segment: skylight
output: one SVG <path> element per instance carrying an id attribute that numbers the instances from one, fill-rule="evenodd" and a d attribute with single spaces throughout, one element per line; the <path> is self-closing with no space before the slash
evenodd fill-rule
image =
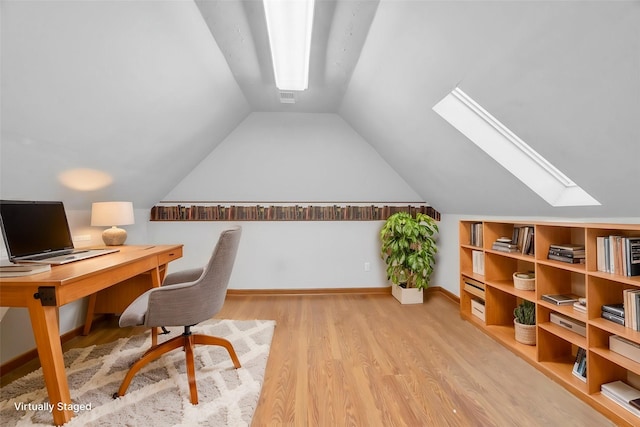
<path id="1" fill-rule="evenodd" d="M 308 89 L 308 83 L 310 52 L 315 0 L 263 0 L 264 7 L 276 85 L 281 90 L 288 90 L 302 91 Z"/>
<path id="2" fill-rule="evenodd" d="M 551 205 L 555 207 L 566 206 L 578 206 L 601 205 L 591 196 L 479 105 L 459 88 L 455 89 L 434 106 L 433 110 L 446 120 L 459 131 Z"/>

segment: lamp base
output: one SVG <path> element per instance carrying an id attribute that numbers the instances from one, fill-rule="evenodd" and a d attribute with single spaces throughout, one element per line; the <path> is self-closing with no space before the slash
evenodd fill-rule
<path id="1" fill-rule="evenodd" d="M 103 231 L 102 236 L 103 242 L 104 240 L 105 245 L 110 246 L 116 246 L 123 245 L 127 237 L 127 232 L 123 229 L 114 226 Z"/>

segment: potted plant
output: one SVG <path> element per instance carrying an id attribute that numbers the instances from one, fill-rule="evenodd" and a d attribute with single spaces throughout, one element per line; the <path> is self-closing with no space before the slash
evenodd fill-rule
<path id="1" fill-rule="evenodd" d="M 532 301 L 524 300 L 514 309 L 515 340 L 523 344 L 530 345 L 536 345 L 536 328 L 535 305 Z"/>
<path id="2" fill-rule="evenodd" d="M 381 256 L 386 264 L 387 279 L 392 282 L 392 293 L 402 304 L 423 302 L 423 289 L 427 288 L 435 263 L 437 248 L 434 235 L 439 231 L 434 219 L 422 213 L 416 213 L 415 217 L 406 212 L 399 212 L 390 216 L 386 221 L 380 232 L 381 246 Z"/>

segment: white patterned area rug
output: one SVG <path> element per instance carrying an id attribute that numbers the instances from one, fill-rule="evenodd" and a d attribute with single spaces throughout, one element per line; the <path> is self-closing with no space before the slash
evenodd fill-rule
<path id="1" fill-rule="evenodd" d="M 133 379 L 125 396 L 116 399 L 112 398 L 130 366 L 150 345 L 150 332 L 102 345 L 69 350 L 64 356 L 71 397 L 77 415 L 64 426 L 249 426 L 259 398 L 276 321 L 266 320 L 235 321 L 214 319 L 194 326 L 191 332 L 224 337 L 232 342 L 242 367 L 236 370 L 225 348 L 218 346 L 195 346 L 196 377 L 199 405 L 190 404 L 184 352 L 179 349 L 167 353 L 138 372 Z M 53 420 L 41 370 L 39 369 L 0 389 L 0 426 L 52 426 Z M 182 328 L 171 328 L 171 334 L 159 336 L 159 342 L 180 335 Z"/>

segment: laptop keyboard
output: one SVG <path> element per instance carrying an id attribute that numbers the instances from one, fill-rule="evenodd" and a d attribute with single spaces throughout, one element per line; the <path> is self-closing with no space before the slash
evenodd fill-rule
<path id="1" fill-rule="evenodd" d="M 73 251 L 50 253 L 44 254 L 31 256 L 27 258 L 27 260 L 38 261 L 54 258 L 64 256 L 75 254 L 84 253 L 89 252 L 86 250 L 75 250 Z"/>
<path id="2" fill-rule="evenodd" d="M 45 254 L 34 256 L 28 257 L 29 260 L 36 260 L 36 261 L 48 259 L 64 255 L 67 255 L 64 253 L 53 253 L 51 254 Z"/>

